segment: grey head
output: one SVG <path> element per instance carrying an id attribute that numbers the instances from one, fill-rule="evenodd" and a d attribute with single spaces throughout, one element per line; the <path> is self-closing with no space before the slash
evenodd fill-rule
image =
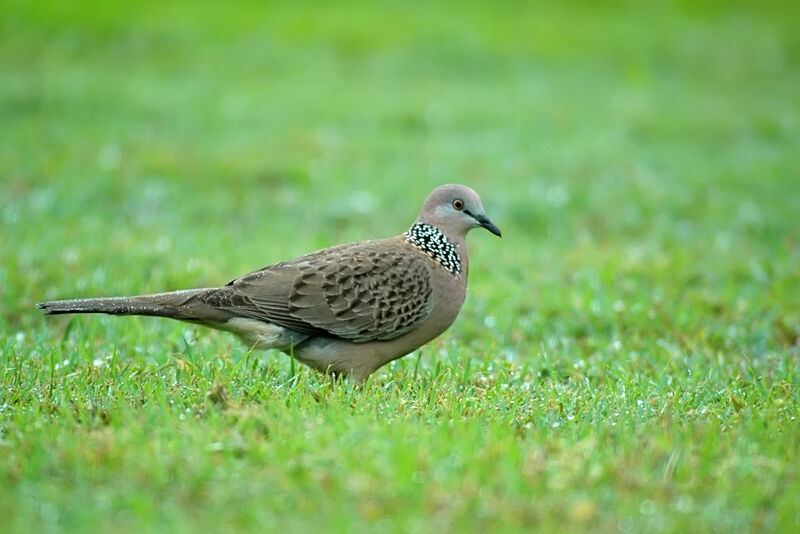
<path id="1" fill-rule="evenodd" d="M 487 216 L 479 196 L 474 190 L 467 186 L 456 184 L 446 184 L 438 187 L 431 192 L 425 201 L 416 222 L 434 226 L 452 238 L 461 241 L 465 238 L 467 232 L 474 228 L 481 227 L 500 237 L 502 232 Z"/>

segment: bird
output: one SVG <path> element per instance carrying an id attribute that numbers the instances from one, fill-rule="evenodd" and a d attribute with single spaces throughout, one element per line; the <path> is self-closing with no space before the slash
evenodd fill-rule
<path id="1" fill-rule="evenodd" d="M 220 287 L 191 289 L 144 295 L 60 300 L 40 303 L 36 306 L 48 315 L 88 313 L 166 317 L 234 333 L 253 349 L 278 349 L 313 369 L 335 376 L 348 376 L 362 383 L 375 371 L 391 361 L 409 354 L 440 335 L 453 324 L 465 301 L 469 261 L 466 236 L 472 228 L 483 228 L 501 238 L 501 231 L 487 216 L 479 196 L 471 187 L 457 184 L 437 186 L 426 198 L 416 219 L 406 232 L 393 237 L 361 241 L 330 247 L 293 259 L 273 264 L 241 276 Z"/>

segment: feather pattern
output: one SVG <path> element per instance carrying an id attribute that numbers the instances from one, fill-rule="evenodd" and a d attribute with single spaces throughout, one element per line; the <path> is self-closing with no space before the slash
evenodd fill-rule
<path id="1" fill-rule="evenodd" d="M 243 317 L 271 322 L 304 333 L 329 335 L 357 343 L 378 340 L 391 340 L 413 329 L 427 318 L 433 307 L 430 262 L 414 250 L 406 247 L 388 247 L 380 241 L 365 241 L 316 252 L 293 260 L 272 265 L 233 281 L 217 291 L 203 296 L 205 303 Z"/>

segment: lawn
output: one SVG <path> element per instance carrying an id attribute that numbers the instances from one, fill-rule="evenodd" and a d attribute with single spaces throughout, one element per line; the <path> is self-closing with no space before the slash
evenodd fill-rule
<path id="1" fill-rule="evenodd" d="M 800 21 L 791 3 L 684 2 L 546 3 L 294 3 L 32 2 L 9 0 L 0 15 L 0 511 L 2 532 L 312 531 L 327 532 L 501 532 L 505 531 L 798 532 L 800 525 Z M 275 352 L 252 352 L 229 335 L 164 319 L 96 316 L 46 318 L 34 308 L 39 301 L 70 297 L 132 294 L 223 284 L 239 274 L 329 245 L 402 233 L 413 220 L 424 197 L 436 184 L 461 182 L 476 188 L 504 238 L 472 232 L 469 296 L 456 324 L 440 338 L 377 372 L 364 387 L 329 380 Z"/>

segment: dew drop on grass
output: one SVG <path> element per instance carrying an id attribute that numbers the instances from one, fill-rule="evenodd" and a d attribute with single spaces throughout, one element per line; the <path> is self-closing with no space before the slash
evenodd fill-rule
<path id="1" fill-rule="evenodd" d="M 690 511 L 693 506 L 693 501 L 692 497 L 685 495 L 681 495 L 676 498 L 672 504 L 672 506 L 676 511 L 685 513 Z"/>

